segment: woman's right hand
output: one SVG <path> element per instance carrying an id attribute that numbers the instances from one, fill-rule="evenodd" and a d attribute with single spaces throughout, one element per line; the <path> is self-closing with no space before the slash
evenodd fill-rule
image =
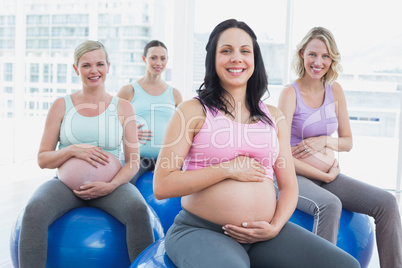
<path id="1" fill-rule="evenodd" d="M 107 153 L 108 152 L 103 151 L 101 147 L 85 144 L 77 144 L 69 146 L 69 149 L 74 157 L 81 159 L 86 161 L 96 168 L 97 167 L 97 163 L 102 165 L 106 165 L 109 161 L 109 157 Z"/>
<path id="2" fill-rule="evenodd" d="M 227 162 L 229 166 L 228 168 L 230 176 L 229 178 L 242 182 L 261 182 L 267 179 L 267 173 L 265 167 L 258 162 L 254 159 L 247 156 L 238 156 L 231 160 Z"/>
<path id="3" fill-rule="evenodd" d="M 328 179 L 325 181 L 323 182 L 328 183 L 329 183 L 336 179 L 340 172 L 340 168 L 337 159 L 335 159 L 333 164 L 329 171 L 328 170 L 327 176 L 328 174 Z"/>

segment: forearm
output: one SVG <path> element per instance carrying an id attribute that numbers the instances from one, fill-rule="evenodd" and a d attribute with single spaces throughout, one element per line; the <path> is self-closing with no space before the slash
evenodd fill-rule
<path id="1" fill-rule="evenodd" d="M 124 184 L 129 182 L 135 175 L 138 171 L 138 165 L 132 166 L 129 164 L 125 164 L 119 171 L 115 176 L 110 182 L 110 183 L 113 187 L 113 190 Z"/>
<path id="2" fill-rule="evenodd" d="M 289 219 L 292 215 L 296 207 L 298 199 L 298 189 L 297 185 L 295 186 L 289 186 L 284 189 L 280 190 L 278 195 L 277 204 L 274 216 L 270 224 L 276 227 L 279 232 Z"/>
<path id="3" fill-rule="evenodd" d="M 168 172 L 165 176 L 156 168 L 154 179 L 154 193 L 157 199 L 161 199 L 185 196 L 200 191 L 229 177 L 228 169 L 224 167 L 224 163 L 196 170 L 186 171 L 176 170 Z"/>
<path id="4" fill-rule="evenodd" d="M 69 159 L 74 156 L 72 152 L 68 147 L 62 149 L 58 150 L 46 151 L 40 152 L 38 155 L 38 165 L 43 169 L 54 169 L 59 167 L 65 162 Z"/>
<path id="5" fill-rule="evenodd" d="M 334 138 L 336 137 L 323 136 L 326 140 L 326 144 L 325 146 L 335 151 L 341 152 L 344 151 L 349 151 L 352 149 L 353 143 L 352 137 L 344 137 Z"/>

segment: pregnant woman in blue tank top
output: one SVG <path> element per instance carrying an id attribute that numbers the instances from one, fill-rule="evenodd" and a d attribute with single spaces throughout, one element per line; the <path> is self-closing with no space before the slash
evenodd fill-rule
<path id="1" fill-rule="evenodd" d="M 138 136 L 140 144 L 140 169 L 131 181 L 134 184 L 141 175 L 147 171 L 153 170 L 162 144 L 163 138 L 167 124 L 175 109 L 182 100 L 181 93 L 176 89 L 168 85 L 162 78 L 162 74 L 166 67 L 168 61 L 167 48 L 161 41 L 153 40 L 145 46 L 142 59 L 146 66 L 146 74 L 138 80 L 122 87 L 116 96 L 130 101 L 134 108 L 136 114 L 138 125 Z"/>
<path id="2" fill-rule="evenodd" d="M 139 157 L 133 157 L 138 154 L 138 141 L 135 114 L 130 103 L 112 96 L 106 92 L 105 81 L 110 65 L 106 50 L 100 42 L 92 41 L 86 41 L 76 48 L 74 55 L 74 69 L 81 78 L 82 82 L 82 89 L 66 97 L 55 100 L 48 114 L 44 131 L 38 154 L 38 163 L 41 168 L 58 169 L 58 176 L 44 183 L 37 189 L 28 203 L 22 220 L 19 244 L 19 259 L 20 267 L 45 267 L 47 258 L 47 237 L 48 227 L 58 218 L 70 210 L 78 207 L 91 206 L 99 208 L 112 215 L 126 226 L 126 235 L 129 258 L 132 262 L 139 253 L 153 242 L 153 235 L 145 201 L 136 187 L 128 183 L 138 170 Z M 123 143 L 126 163 L 122 168 L 118 159 L 121 149 Z M 104 178 L 111 169 L 115 172 L 109 177 Z M 77 178 L 81 178 L 86 174 L 80 183 Z"/>

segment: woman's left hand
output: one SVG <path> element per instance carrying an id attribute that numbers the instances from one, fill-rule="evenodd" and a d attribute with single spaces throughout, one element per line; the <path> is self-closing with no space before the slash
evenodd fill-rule
<path id="1" fill-rule="evenodd" d="M 81 186 L 79 190 L 73 190 L 74 194 L 80 198 L 84 200 L 88 200 L 97 198 L 108 195 L 109 194 L 115 190 L 115 188 L 111 183 L 101 182 L 93 182 Z"/>
<path id="2" fill-rule="evenodd" d="M 235 225 L 227 224 L 223 226 L 224 232 L 227 235 L 231 237 L 240 243 L 254 243 L 262 241 L 266 241 L 276 237 L 280 230 L 279 230 L 269 223 L 265 221 L 258 221 L 254 222 L 244 222 L 240 227 Z"/>

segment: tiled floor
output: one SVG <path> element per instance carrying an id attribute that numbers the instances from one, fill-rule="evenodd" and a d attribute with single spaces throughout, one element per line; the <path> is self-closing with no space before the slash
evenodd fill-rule
<path id="1" fill-rule="evenodd" d="M 18 215 L 23 208 L 30 197 L 37 187 L 46 180 L 52 177 L 55 171 L 50 170 L 40 170 L 35 162 L 31 161 L 23 164 L 17 165 L 0 166 L 0 184 L 2 191 L 0 198 L 0 268 L 11 268 L 12 266 L 9 249 L 10 234 L 16 219 Z M 374 249 L 371 262 L 368 268 L 379 268 L 378 255 Z M 401 203 L 401 195 L 397 196 L 400 205 Z"/>

